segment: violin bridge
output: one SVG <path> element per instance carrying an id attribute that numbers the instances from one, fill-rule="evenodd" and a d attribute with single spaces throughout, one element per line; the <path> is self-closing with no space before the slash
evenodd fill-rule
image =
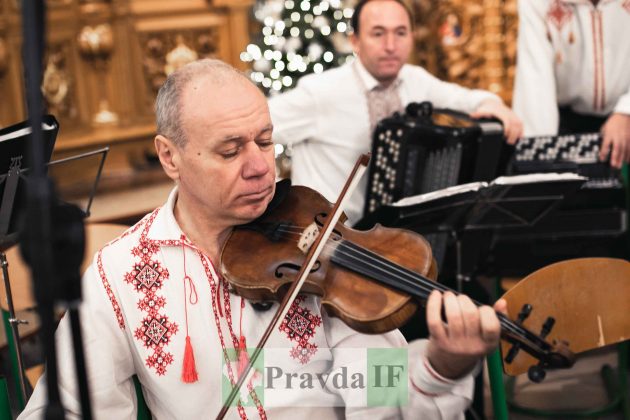
<path id="1" fill-rule="evenodd" d="M 301 234 L 298 243 L 298 247 L 302 253 L 306 254 L 314 242 L 317 237 L 319 233 L 319 228 L 314 221 L 311 225 L 307 226 Z"/>

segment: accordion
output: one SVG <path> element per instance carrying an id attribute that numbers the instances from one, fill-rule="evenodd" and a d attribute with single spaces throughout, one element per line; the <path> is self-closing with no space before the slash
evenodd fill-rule
<path id="1" fill-rule="evenodd" d="M 512 174 L 521 174 L 539 172 L 572 172 L 590 178 L 584 188 L 621 188 L 622 184 L 619 172 L 610 166 L 608 162 L 603 162 L 599 160 L 600 145 L 602 140 L 600 133 L 585 133 L 554 136 L 545 136 L 524 138 L 519 141 L 516 146 L 511 168 Z"/>
<path id="2" fill-rule="evenodd" d="M 490 120 L 473 120 L 465 114 L 445 109 L 434 109 L 429 102 L 408 104 L 405 114 L 396 114 L 379 122 L 373 134 L 372 153 L 364 213 L 368 215 L 384 204 L 390 204 L 402 198 L 474 181 L 488 181 L 494 179 L 501 172 L 503 133 L 502 125 L 498 121 Z"/>
<path id="3" fill-rule="evenodd" d="M 405 114 L 396 114 L 379 122 L 373 134 L 372 152 L 365 203 L 364 218 L 355 227 L 368 228 L 381 221 L 378 214 L 379 207 L 390 204 L 403 198 L 475 181 L 489 181 L 505 171 L 509 156 L 505 151 L 502 125 L 497 120 L 474 120 L 465 114 L 445 109 L 434 109 L 429 102 L 408 104 Z M 432 248 L 434 257 L 439 267 L 444 262 L 448 244 L 448 233 L 427 233 L 421 223 L 412 229 L 424 234 Z"/>
<path id="4" fill-rule="evenodd" d="M 563 201 L 560 206 L 528 230 L 504 230 L 495 235 L 488 260 L 489 274 L 510 275 L 520 276 L 557 261 L 565 259 L 584 257 L 625 257 L 626 249 L 627 216 L 625 209 L 625 191 L 620 172 L 598 158 L 602 138 L 598 133 L 532 137 L 519 140 L 508 168 L 508 173 L 515 175 L 538 172 L 572 172 L 590 178 L 577 192 Z"/>

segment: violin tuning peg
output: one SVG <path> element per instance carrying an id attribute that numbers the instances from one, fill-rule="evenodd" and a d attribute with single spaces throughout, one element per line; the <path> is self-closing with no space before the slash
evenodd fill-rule
<path id="1" fill-rule="evenodd" d="M 520 343 L 515 343 L 510 349 L 504 359 L 505 362 L 509 364 L 513 362 L 514 359 L 518 353 L 520 349 Z"/>
<path id="2" fill-rule="evenodd" d="M 555 324 L 555 319 L 552 317 L 548 317 L 544 323 L 541 330 L 540 337 L 544 339 L 551 331 L 552 329 Z"/>
<path id="3" fill-rule="evenodd" d="M 524 304 L 519 313 L 517 317 L 516 323 L 520 325 L 529 316 L 533 308 L 532 305 L 528 304 Z"/>
<path id="4" fill-rule="evenodd" d="M 545 370 L 539 365 L 533 365 L 535 366 L 531 366 L 528 370 L 528 378 L 533 382 L 538 383 L 542 382 L 545 378 L 546 374 Z"/>

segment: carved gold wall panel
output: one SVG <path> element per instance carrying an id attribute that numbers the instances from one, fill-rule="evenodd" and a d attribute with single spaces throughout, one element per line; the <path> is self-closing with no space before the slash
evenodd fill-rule
<path id="1" fill-rule="evenodd" d="M 203 58 L 216 58 L 219 53 L 219 30 L 214 27 L 205 27 L 207 28 L 156 32 L 148 32 L 141 35 L 140 40 L 143 51 L 143 66 L 149 90 L 150 101 L 154 98 L 159 88 L 167 76 L 178 68 L 192 61 Z"/>
<path id="2" fill-rule="evenodd" d="M 416 17 L 415 37 L 416 47 L 415 61 L 440 78 L 470 87 L 487 89 L 499 95 L 506 101 L 510 101 L 512 93 L 516 46 L 517 21 L 516 16 L 516 0 L 414 0 L 413 6 Z"/>
<path id="3" fill-rule="evenodd" d="M 44 68 L 41 88 L 44 100 L 47 106 L 48 112 L 54 115 L 65 124 L 72 121 L 76 121 L 78 116 L 77 109 L 76 90 L 69 66 L 69 54 L 71 47 L 68 43 L 49 46 L 44 61 Z"/>
<path id="4" fill-rule="evenodd" d="M 47 0 L 47 35 L 43 66 L 42 94 L 49 112 L 54 114 L 60 122 L 60 132 L 55 149 L 55 157 L 63 157 L 103 146 L 111 146 L 102 186 L 134 185 L 163 175 L 150 156 L 155 129 L 153 107 L 156 91 L 170 71 L 195 58 L 217 57 L 243 69 L 239 55 L 249 41 L 248 29 L 251 0 Z M 15 123 L 26 118 L 21 57 L 22 32 L 20 11 L 16 0 L 0 0 L 0 88 L 3 93 L 0 103 L 0 127 Z"/>

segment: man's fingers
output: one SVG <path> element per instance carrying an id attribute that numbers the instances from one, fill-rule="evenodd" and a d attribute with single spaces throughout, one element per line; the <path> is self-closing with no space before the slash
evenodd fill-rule
<path id="1" fill-rule="evenodd" d="M 443 300 L 448 328 L 448 336 L 451 338 L 457 338 L 465 335 L 465 328 L 462 313 L 458 299 L 452 292 L 445 292 L 443 295 Z"/>
<path id="2" fill-rule="evenodd" d="M 481 334 L 484 341 L 491 344 L 493 346 L 497 344 L 500 336 L 500 323 L 493 309 L 488 306 L 482 306 L 479 310 L 480 324 Z"/>
<path id="3" fill-rule="evenodd" d="M 615 168 L 620 168 L 621 166 L 622 159 L 623 153 L 623 145 L 619 142 L 614 140 L 614 139 L 611 141 L 612 149 L 610 164 Z"/>
<path id="4" fill-rule="evenodd" d="M 515 144 L 523 135 L 523 125 L 520 119 L 517 118 L 513 120 L 513 136 L 512 141 L 508 144 Z"/>
<path id="5" fill-rule="evenodd" d="M 499 299 L 493 306 L 494 310 L 501 313 L 505 315 L 508 315 L 507 301 L 504 299 Z"/>
<path id="6" fill-rule="evenodd" d="M 464 295 L 459 295 L 457 297 L 462 316 L 464 328 L 465 335 L 469 337 L 476 337 L 480 332 L 480 319 L 479 310 L 477 306 L 472 302 L 470 298 Z"/>
<path id="7" fill-rule="evenodd" d="M 439 341 L 441 341 L 448 337 L 443 323 L 441 315 L 443 295 L 438 291 L 434 290 L 430 295 L 427 301 L 426 310 L 427 325 L 429 330 L 430 335 Z"/>
<path id="8" fill-rule="evenodd" d="M 601 146 L 599 155 L 599 159 L 602 161 L 606 160 L 610 152 L 611 146 L 611 141 L 612 141 L 611 137 L 607 135 L 604 132 L 603 137 L 602 146 Z M 612 156 L 611 159 L 612 161 Z"/>

